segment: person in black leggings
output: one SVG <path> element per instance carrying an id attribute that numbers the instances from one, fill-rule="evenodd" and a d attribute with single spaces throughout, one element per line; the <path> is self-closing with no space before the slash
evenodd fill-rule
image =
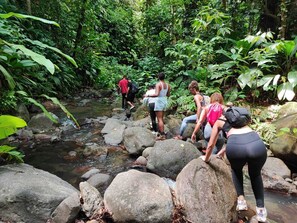
<path id="1" fill-rule="evenodd" d="M 256 201 L 257 220 L 260 222 L 266 222 L 267 211 L 264 205 L 264 188 L 261 174 L 261 170 L 267 159 L 267 154 L 265 145 L 257 133 L 247 126 L 240 128 L 232 128 L 223 115 L 214 125 L 212 130 L 211 137 L 206 150 L 206 155 L 200 158 L 209 163 L 211 154 L 217 140 L 219 131 L 222 130 L 227 134 L 226 155 L 231 165 L 233 182 L 238 196 L 237 205 L 237 211 L 247 210 L 247 204 L 244 198 L 243 175 L 243 167 L 248 163 L 248 174 L 249 174 L 253 191 Z M 225 151 L 222 149 L 218 155 L 222 155 Z"/>

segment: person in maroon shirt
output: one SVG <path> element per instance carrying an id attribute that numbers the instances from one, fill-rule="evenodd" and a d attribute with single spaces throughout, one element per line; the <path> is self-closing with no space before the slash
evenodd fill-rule
<path id="1" fill-rule="evenodd" d="M 125 74 L 122 79 L 119 81 L 118 85 L 120 89 L 120 91 L 122 95 L 122 109 L 126 109 L 127 105 L 127 100 L 128 84 L 128 80 Z"/>

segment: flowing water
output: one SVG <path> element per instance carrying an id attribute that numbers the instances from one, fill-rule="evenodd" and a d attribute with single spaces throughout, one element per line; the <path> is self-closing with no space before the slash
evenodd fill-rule
<path id="1" fill-rule="evenodd" d="M 81 154 L 82 148 L 76 141 L 61 141 L 54 143 L 44 143 L 35 145 L 33 149 L 25 148 L 24 150 L 26 155 L 25 162 L 37 168 L 45 170 L 58 176 L 71 184 L 77 188 L 80 181 L 81 181 L 80 177 L 88 170 L 93 167 L 99 169 L 101 173 L 106 173 L 114 177 L 119 173 L 130 169 L 135 158 L 129 156 L 129 154 L 120 147 L 110 147 L 107 154 L 96 157 L 86 157 Z M 272 192 L 265 192 L 265 204 L 268 211 L 268 218 L 279 223 L 297 223 L 297 197 L 290 196 Z M 112 106 L 110 103 L 101 101 L 93 101 L 87 104 L 87 106 L 79 107 L 74 103 L 70 103 L 65 107 L 76 117 L 78 121 L 84 120 L 86 118 L 95 118 L 101 116 L 111 116 Z M 91 126 L 81 126 L 83 127 L 79 130 L 74 129 L 67 134 L 76 136 L 74 138 L 84 138 L 89 133 L 98 131 Z M 249 204 L 255 205 L 255 200 L 248 180 L 245 180 L 246 197 Z M 69 152 L 76 151 L 78 154 L 74 160 L 69 157 Z M 103 137 L 95 139 L 101 143 L 99 144 L 104 144 Z M 59 117 L 64 116 L 60 111 L 55 112 Z M 98 127 L 99 129 L 103 127 L 104 126 Z"/>

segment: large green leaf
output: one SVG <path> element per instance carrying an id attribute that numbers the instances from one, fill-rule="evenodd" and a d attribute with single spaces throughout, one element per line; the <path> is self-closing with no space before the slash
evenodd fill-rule
<path id="1" fill-rule="evenodd" d="M 55 71 L 55 67 L 53 63 L 48 59 L 43 56 L 43 55 L 36 53 L 22 45 L 14 44 L 13 44 L 6 42 L 6 44 L 11 46 L 11 47 L 21 51 L 27 56 L 31 57 L 32 59 L 33 60 L 39 64 L 45 66 L 50 73 L 53 74 Z"/>
<path id="2" fill-rule="evenodd" d="M 24 154 L 23 154 L 20 152 L 15 150 L 15 147 L 7 146 L 8 145 L 4 145 L 0 146 L 0 156 L 6 156 L 6 160 L 10 161 L 11 159 L 15 160 L 20 163 L 24 162 L 23 160 Z"/>
<path id="3" fill-rule="evenodd" d="M 6 14 L 0 14 L 0 18 L 6 19 L 12 17 L 14 17 L 24 19 L 31 19 L 43 22 L 44 23 L 54 25 L 59 27 L 61 26 L 57 23 L 53 21 L 37 17 L 29 15 L 22 14 L 18 13 L 10 12 Z"/>
<path id="4" fill-rule="evenodd" d="M 22 119 L 14 116 L 8 115 L 1 115 L 0 118 L 0 139 L 3 139 L 16 132 L 18 128 L 22 128 L 26 126 L 28 124 Z"/>
<path id="5" fill-rule="evenodd" d="M 295 48 L 295 42 L 293 41 L 283 41 L 283 50 L 286 56 L 290 57 L 291 55 L 292 57 L 292 54 Z"/>
<path id="6" fill-rule="evenodd" d="M 76 62 L 73 58 L 66 54 L 65 54 L 60 50 L 54 47 L 52 47 L 39 41 L 27 39 L 25 40 L 35 45 L 39 46 L 43 48 L 47 48 L 52 50 L 58 53 L 64 57 L 69 61 L 76 67 L 78 67 Z"/>
<path id="7" fill-rule="evenodd" d="M 288 82 L 287 82 L 285 83 L 284 83 L 278 86 L 277 92 L 278 96 L 279 99 L 282 100 L 287 99 L 289 101 L 293 100 L 293 99 L 295 96 L 295 94 L 292 84 Z"/>
<path id="8" fill-rule="evenodd" d="M 6 80 L 7 81 L 10 88 L 10 89 L 14 89 L 15 87 L 15 82 L 13 78 L 5 68 L 1 65 L 0 66 L 0 70 L 4 76 Z"/>
<path id="9" fill-rule="evenodd" d="M 288 74 L 288 81 L 294 86 L 296 86 L 297 84 L 297 71 L 290 71 Z"/>

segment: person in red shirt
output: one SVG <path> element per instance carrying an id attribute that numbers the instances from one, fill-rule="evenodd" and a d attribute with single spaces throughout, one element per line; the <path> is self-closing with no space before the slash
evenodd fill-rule
<path id="1" fill-rule="evenodd" d="M 127 100 L 128 84 L 128 80 L 125 74 L 122 79 L 119 81 L 118 85 L 120 89 L 120 91 L 122 95 L 122 109 L 126 109 L 127 105 Z"/>

